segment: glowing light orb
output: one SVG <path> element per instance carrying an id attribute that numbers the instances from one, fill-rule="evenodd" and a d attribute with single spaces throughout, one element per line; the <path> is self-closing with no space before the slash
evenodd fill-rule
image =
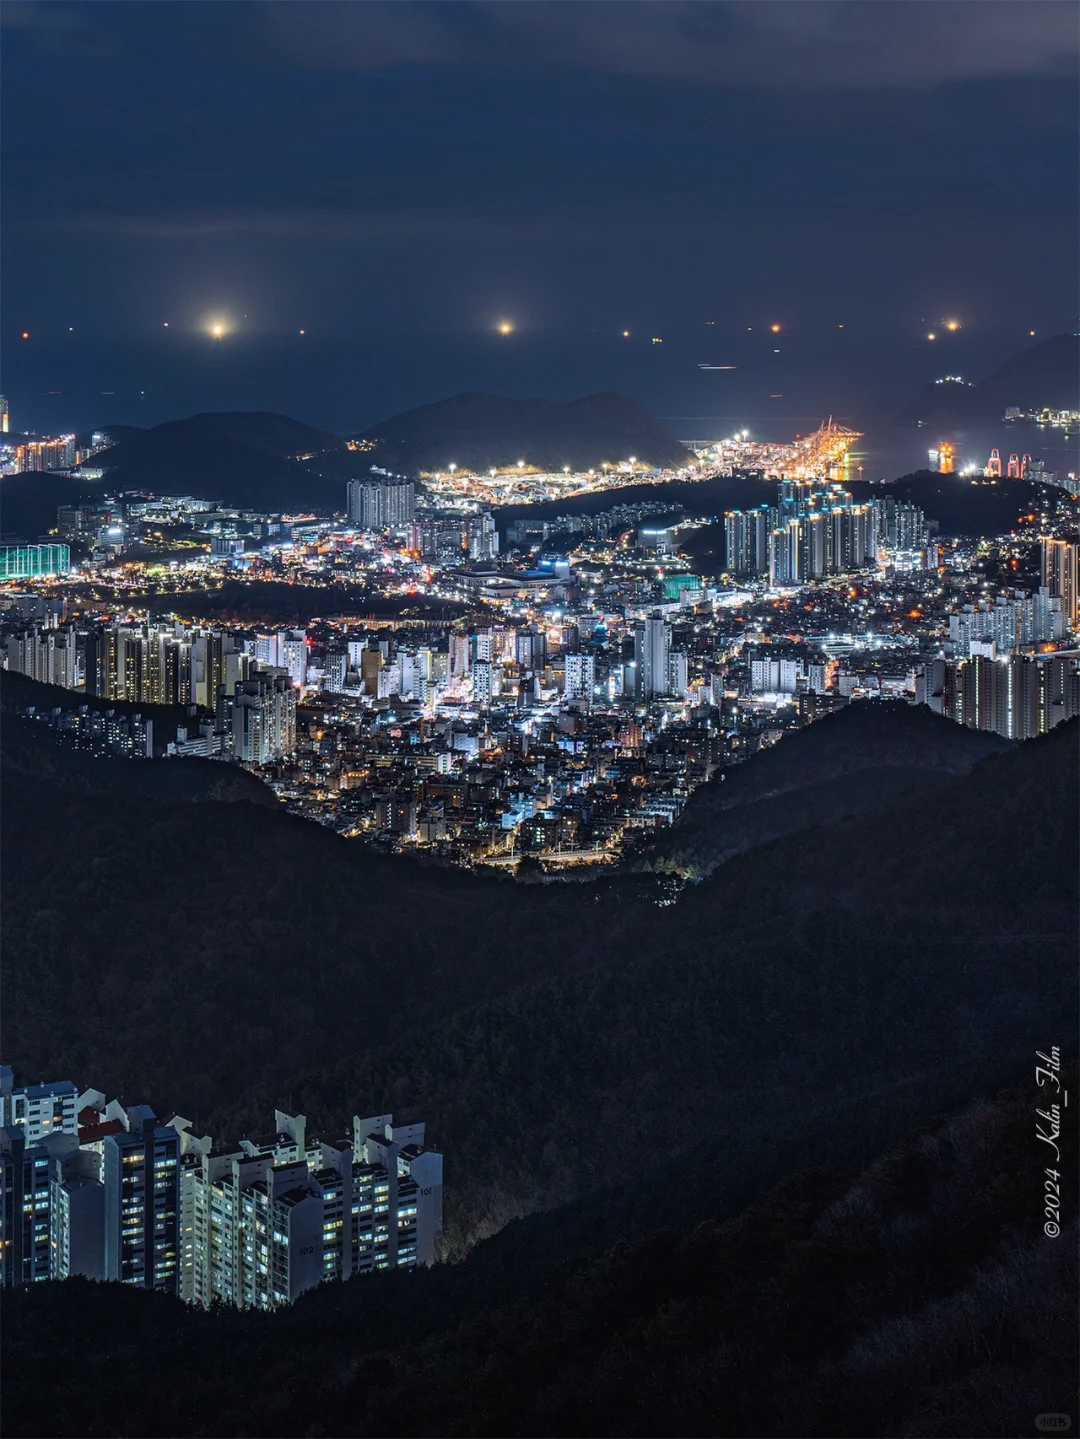
<path id="1" fill-rule="evenodd" d="M 782 328 L 780 324 L 772 324 L 770 327 L 771 332 L 775 334 L 780 333 Z"/>
<path id="2" fill-rule="evenodd" d="M 513 331 L 513 325 L 508 321 L 503 320 L 497 325 L 498 333 L 504 336 L 510 335 Z"/>
<path id="3" fill-rule="evenodd" d="M 21 337 L 24 340 L 29 340 L 30 336 L 29 332 L 23 330 Z"/>

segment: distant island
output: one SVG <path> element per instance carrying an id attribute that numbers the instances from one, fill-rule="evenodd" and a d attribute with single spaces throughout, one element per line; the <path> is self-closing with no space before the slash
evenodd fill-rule
<path id="1" fill-rule="evenodd" d="M 377 465 L 413 475 L 456 469 L 480 471 L 523 463 L 536 471 L 555 472 L 567 467 L 574 473 L 634 459 L 654 468 L 680 468 L 692 458 L 673 435 L 628 398 L 612 393 L 595 394 L 564 404 L 538 399 L 519 400 L 478 392 L 469 392 L 403 412 L 353 438 L 372 449 Z"/>
<path id="2" fill-rule="evenodd" d="M 691 459 L 685 447 L 630 399 L 614 394 L 597 394 L 564 404 L 538 399 L 518 400 L 489 394 L 467 393 L 399 414 L 362 433 L 338 435 L 273 412 L 201 413 L 145 429 L 129 426 L 102 426 L 111 443 L 74 474 L 11 476 L 4 482 L 5 530 L 43 533 L 54 522 L 57 505 L 74 503 L 98 493 L 103 484 L 111 490 L 180 494 L 263 511 L 324 511 L 344 508 L 346 481 L 377 470 L 414 478 L 449 468 L 479 472 L 524 463 L 530 471 L 557 472 L 623 464 L 633 456 L 638 468 L 679 468 Z"/>
<path id="3" fill-rule="evenodd" d="M 971 383 L 952 375 L 928 382 L 898 417 L 900 423 L 966 424 L 997 423 L 1005 417 L 1006 410 L 1037 411 L 1047 407 L 1056 410 L 1074 410 L 1080 407 L 1080 336 L 1060 333 L 1019 352 L 979 383 Z"/>

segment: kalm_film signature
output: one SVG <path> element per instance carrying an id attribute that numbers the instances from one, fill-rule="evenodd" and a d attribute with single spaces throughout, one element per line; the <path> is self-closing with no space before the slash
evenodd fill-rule
<path id="1" fill-rule="evenodd" d="M 1050 1046 L 1050 1053 L 1036 1052 L 1037 1064 L 1035 1073 L 1036 1083 L 1047 1094 L 1038 1101 L 1047 1107 L 1036 1109 L 1036 1140 L 1045 1144 L 1053 1151 L 1053 1165 L 1044 1170 L 1044 1233 L 1051 1238 L 1057 1238 L 1060 1232 L 1060 1173 L 1057 1166 L 1060 1162 L 1061 1109 L 1068 1107 L 1068 1092 L 1062 1089 L 1060 1074 L 1060 1055 L 1058 1046 Z"/>

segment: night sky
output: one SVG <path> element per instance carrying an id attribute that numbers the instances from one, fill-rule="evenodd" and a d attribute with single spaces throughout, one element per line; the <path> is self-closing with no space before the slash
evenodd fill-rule
<path id="1" fill-rule="evenodd" d="M 408 406 L 474 388 L 559 399 L 616 388 L 660 415 L 798 416 L 830 409 L 859 421 L 898 410 L 922 381 L 947 372 L 980 375 L 1038 336 L 1076 327 L 1077 26 L 1074 6 L 1060 3 L 713 3 L 173 4 L 7 4 L 3 10 L 3 384 L 17 429 L 156 422 L 202 409 L 273 408 L 333 429 L 358 429 Z"/>

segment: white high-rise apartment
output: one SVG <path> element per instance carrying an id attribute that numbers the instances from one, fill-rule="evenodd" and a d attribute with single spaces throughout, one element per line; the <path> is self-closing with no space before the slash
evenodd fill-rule
<path id="1" fill-rule="evenodd" d="M 307 1140 L 305 1118 L 276 1112 L 276 1133 L 240 1143 L 236 1152 L 212 1153 L 209 1142 L 183 1133 L 185 1150 L 181 1182 L 181 1298 L 208 1306 L 216 1297 L 241 1306 L 271 1309 L 293 1302 L 298 1294 L 320 1282 L 372 1271 L 433 1263 L 442 1221 L 442 1156 L 424 1147 L 424 1124 L 393 1126 L 392 1116 L 354 1117 L 351 1137 Z"/>

